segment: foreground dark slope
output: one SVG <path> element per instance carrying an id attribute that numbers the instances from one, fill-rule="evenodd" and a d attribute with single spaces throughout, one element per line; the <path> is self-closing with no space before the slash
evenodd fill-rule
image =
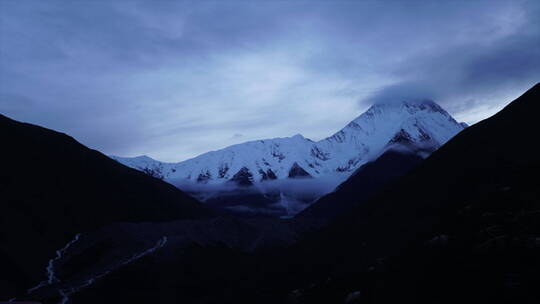
<path id="1" fill-rule="evenodd" d="M 424 160 L 423 158 L 413 153 L 404 152 L 392 150 L 388 150 L 375 160 L 366 164 L 361 167 L 334 191 L 322 197 L 310 206 L 298 214 L 295 218 L 318 218 L 326 220 L 331 220 L 344 213 L 363 201 L 369 198 L 387 184 L 402 176 Z"/>
<path id="2" fill-rule="evenodd" d="M 85 147 L 67 135 L 33 125 L 18 122 L 0 115 L 0 137 L 2 144 L 0 154 L 3 164 L 0 176 L 0 267 L 2 274 L 0 278 L 0 300 L 16 291 L 19 293 L 44 277 L 47 261 L 55 256 L 55 250 L 63 247 L 77 233 L 90 231 L 114 222 L 142 222 L 213 217 L 213 212 L 173 186 L 123 165 L 98 152 Z"/>
<path id="3" fill-rule="evenodd" d="M 103 277 L 70 297 L 74 303 L 343 303 L 346 296 L 357 290 L 360 303 L 516 303 L 538 303 L 537 277 L 540 272 L 540 213 L 538 175 L 540 162 L 537 152 L 536 135 L 540 129 L 535 121 L 540 105 L 540 86 L 537 85 L 498 114 L 464 131 L 409 173 L 334 221 L 324 230 L 312 233 L 290 249 L 276 246 L 276 250 L 253 252 L 235 244 L 239 242 L 253 248 L 262 238 L 239 220 L 236 225 L 221 220 L 189 224 L 182 223 L 144 224 L 131 225 L 133 230 L 107 228 L 105 233 L 97 233 L 96 245 L 113 241 L 132 246 L 132 240 L 146 240 L 149 234 L 169 237 L 166 246 Z M 75 269 L 83 269 L 98 256 L 89 243 L 92 235 L 83 235 L 82 240 L 59 269 L 67 279 Z M 270 239 L 282 238 L 278 224 L 267 222 Z M 196 241 L 180 244 L 186 231 L 192 231 Z M 203 240 L 213 235 L 211 243 Z M 301 236 L 293 234 L 289 241 Z M 207 233 L 208 229 L 217 233 Z M 57 303 L 56 298 L 49 303 Z"/>
<path id="4" fill-rule="evenodd" d="M 540 128 L 537 118 L 540 111 L 540 84 L 539 83 L 497 114 L 463 131 L 399 181 L 383 189 L 380 193 L 336 220 L 325 230 L 298 245 L 290 266 L 298 276 L 290 281 L 299 283 L 298 287 L 313 286 L 302 291 L 299 300 L 306 303 L 342 301 L 348 292 L 356 289 L 362 292 L 361 303 L 393 303 L 397 300 L 430 303 L 445 303 L 474 300 L 484 302 L 532 302 L 538 301 L 537 276 L 540 271 L 540 186 L 538 180 L 540 161 L 537 142 Z"/>
<path id="5" fill-rule="evenodd" d="M 146 303 L 344 303 L 346 297 L 356 291 L 357 303 L 538 303 L 537 277 L 540 272 L 540 207 L 537 175 L 540 165 L 535 135 L 540 129 L 534 119 L 539 109 L 540 89 L 537 85 L 498 114 L 462 132 L 405 176 L 386 186 L 377 194 L 347 212 L 321 231 L 313 232 L 292 248 L 254 254 L 224 246 L 198 246 L 180 249 L 169 246 L 143 261 L 127 266 L 97 282 L 73 297 L 75 303 L 117 302 Z"/>

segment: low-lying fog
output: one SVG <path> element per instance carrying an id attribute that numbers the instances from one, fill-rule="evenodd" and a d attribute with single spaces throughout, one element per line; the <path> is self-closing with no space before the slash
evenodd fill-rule
<path id="1" fill-rule="evenodd" d="M 262 215 L 287 218 L 293 216 L 307 207 L 320 197 L 332 191 L 348 177 L 343 174 L 336 174 L 327 176 L 315 178 L 296 178 L 281 179 L 268 181 L 256 182 L 251 186 L 239 186 L 233 182 L 219 183 L 211 183 L 205 184 L 183 179 L 168 181 L 184 191 L 189 193 L 201 201 L 219 209 L 224 209 L 234 213 L 240 213 L 244 215 Z"/>

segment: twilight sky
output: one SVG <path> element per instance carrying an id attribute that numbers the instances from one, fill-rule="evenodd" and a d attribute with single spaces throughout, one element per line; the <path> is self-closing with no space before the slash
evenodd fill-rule
<path id="1" fill-rule="evenodd" d="M 289 136 L 299 133 L 314 140 L 329 136 L 360 114 L 375 101 L 409 98 L 433 98 L 459 120 L 474 123 L 491 115 L 540 80 L 540 1 L 427 1 L 194 1 L 68 0 L 62 1 L 0 0 L 0 112 L 15 119 L 37 124 L 70 134 L 84 144 L 107 154 L 130 156 L 145 154 L 163 161 L 180 161 L 208 151 L 249 140 Z"/>

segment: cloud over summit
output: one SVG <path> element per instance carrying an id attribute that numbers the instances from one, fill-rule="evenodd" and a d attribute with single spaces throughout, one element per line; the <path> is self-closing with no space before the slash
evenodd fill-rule
<path id="1" fill-rule="evenodd" d="M 473 123 L 490 115 L 540 79 L 540 6 L 537 1 L 302 1 L 181 1 L 0 1 L 0 112 L 18 119 L 43 125 L 69 133 L 84 143 L 106 153 L 129 156 L 147 154 L 160 160 L 177 161 L 242 141 L 262 138 L 288 136 L 298 133 L 313 139 L 326 137 L 357 116 L 373 102 L 398 98 L 432 98 L 461 120 Z"/>

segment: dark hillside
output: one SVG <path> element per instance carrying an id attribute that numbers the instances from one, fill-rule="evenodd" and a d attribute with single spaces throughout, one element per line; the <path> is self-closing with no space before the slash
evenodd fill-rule
<path id="1" fill-rule="evenodd" d="M 89 231 L 113 222 L 141 222 L 213 217 L 213 212 L 186 194 L 169 184 L 123 165 L 96 151 L 87 148 L 67 135 L 37 126 L 19 122 L 0 115 L 0 140 L 2 144 L 0 156 L 4 161 L 0 175 L 0 268 L 2 272 L 0 279 L 0 295 L 10 295 L 14 289 L 19 289 L 35 283 L 43 277 L 48 260 L 54 257 L 56 249 L 63 247 L 76 233 Z"/>
<path id="2" fill-rule="evenodd" d="M 294 264 L 299 274 L 298 281 L 313 283 L 319 281 L 319 285 L 311 289 L 312 297 L 305 294 L 304 302 L 315 302 L 344 297 L 353 287 L 363 291 L 366 302 L 395 302 L 398 298 L 412 302 L 441 303 L 473 299 L 480 301 L 510 302 L 516 297 L 525 297 L 527 301 L 538 300 L 538 294 L 533 287 L 540 272 L 538 255 L 540 234 L 540 187 L 538 179 L 540 160 L 537 141 L 540 128 L 536 117 L 540 111 L 540 85 L 539 83 L 497 114 L 463 131 L 405 176 L 333 222 L 327 229 L 298 245 Z M 320 283 L 330 277 L 344 279 L 339 283 Z M 377 279 L 366 279 L 373 274 L 367 271 L 377 271 Z"/>

